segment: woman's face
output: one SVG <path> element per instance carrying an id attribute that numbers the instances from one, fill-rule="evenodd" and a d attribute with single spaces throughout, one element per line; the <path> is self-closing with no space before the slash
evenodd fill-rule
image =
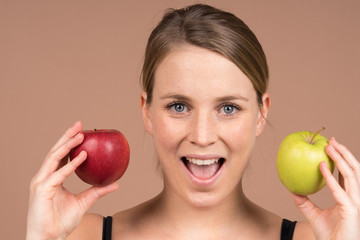
<path id="1" fill-rule="evenodd" d="M 263 97 L 263 108 L 259 108 L 256 93 L 251 82 L 244 73 L 230 61 L 221 55 L 209 50 L 185 44 L 176 47 L 165 57 L 156 70 L 152 101 L 150 105 L 146 105 L 146 93 L 142 93 L 141 101 L 145 126 L 147 130 L 153 137 L 154 143 L 164 175 L 165 191 L 178 197 L 183 200 L 196 206 L 212 206 L 221 202 L 235 194 L 255 143 L 256 136 L 260 134 L 265 122 L 259 110 L 266 116 L 270 101 L 267 93 Z"/>

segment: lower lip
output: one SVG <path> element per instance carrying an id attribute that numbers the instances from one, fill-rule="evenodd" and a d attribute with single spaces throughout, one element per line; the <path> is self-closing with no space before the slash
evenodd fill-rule
<path id="1" fill-rule="evenodd" d="M 198 178 L 191 173 L 182 160 L 181 158 L 180 160 L 187 174 L 193 183 L 194 183 L 198 186 L 204 188 L 209 187 L 215 183 L 219 177 L 223 170 L 225 163 L 225 161 L 223 162 L 221 166 L 215 174 L 209 178 L 205 179 Z"/>

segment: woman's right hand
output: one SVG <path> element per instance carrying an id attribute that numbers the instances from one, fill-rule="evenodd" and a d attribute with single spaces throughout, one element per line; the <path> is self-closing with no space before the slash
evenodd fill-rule
<path id="1" fill-rule="evenodd" d="M 67 156 L 71 149 L 78 145 L 83 141 L 84 137 L 81 132 L 82 128 L 81 122 L 77 122 L 71 127 L 65 133 L 52 148 L 46 157 L 40 169 L 31 181 L 28 213 L 27 220 L 27 240 L 60 239 L 64 239 L 77 227 L 86 211 L 94 204 L 97 199 L 117 189 L 118 185 L 116 182 L 103 187 L 92 187 L 78 194 L 73 194 L 63 187 L 63 183 L 68 176 L 86 159 L 86 152 L 81 152 L 76 158 L 67 163 Z"/>

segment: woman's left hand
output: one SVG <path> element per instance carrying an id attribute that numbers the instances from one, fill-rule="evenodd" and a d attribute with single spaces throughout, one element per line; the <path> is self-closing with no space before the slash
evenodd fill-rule
<path id="1" fill-rule="evenodd" d="M 307 197 L 292 194 L 295 203 L 307 219 L 312 227 L 316 239 L 327 240 L 334 239 L 338 240 L 342 239 L 351 240 L 360 240 L 360 164 L 352 154 L 345 146 L 338 143 L 335 138 L 331 138 L 326 149 L 327 154 L 332 158 L 335 163 L 338 170 L 343 177 L 343 188 L 336 180 L 328 168 L 325 162 L 320 163 L 320 169 L 330 191 L 336 203 L 333 207 L 324 210 L 319 208 Z"/>

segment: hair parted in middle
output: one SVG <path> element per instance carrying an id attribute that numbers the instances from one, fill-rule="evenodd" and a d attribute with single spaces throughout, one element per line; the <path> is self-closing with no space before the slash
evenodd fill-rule
<path id="1" fill-rule="evenodd" d="M 208 5 L 200 4 L 196 4 L 180 9 L 168 9 L 160 22 L 152 32 L 148 40 L 142 72 L 141 80 L 142 88 L 147 94 L 147 104 L 151 104 L 155 72 L 162 60 L 175 46 L 185 43 L 214 51 L 222 55 L 234 63 L 251 81 L 257 94 L 258 102 L 260 106 L 262 103 L 262 95 L 267 91 L 269 74 L 266 58 L 263 50 L 255 35 L 243 21 L 231 13 L 223 11 Z"/>

